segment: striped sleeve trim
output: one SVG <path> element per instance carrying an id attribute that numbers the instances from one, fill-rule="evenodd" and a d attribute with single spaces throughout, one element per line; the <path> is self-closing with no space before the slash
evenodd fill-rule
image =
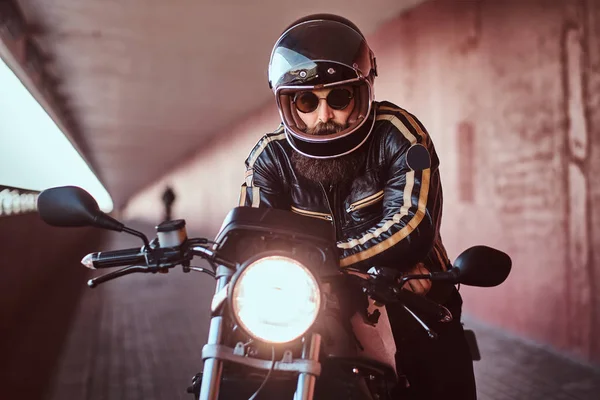
<path id="1" fill-rule="evenodd" d="M 375 120 L 388 120 L 399 130 L 412 145 L 418 143 L 424 142 L 426 144 L 430 144 L 430 138 L 421 124 L 409 113 L 403 109 L 386 106 L 379 106 L 380 113 Z"/>
<path id="2" fill-rule="evenodd" d="M 271 134 L 264 136 L 259 142 L 250 156 L 248 160 L 248 167 L 249 169 L 253 167 L 257 159 L 267 146 L 270 143 L 274 141 L 285 140 L 284 128 L 280 126 L 280 128 Z"/>
<path id="3" fill-rule="evenodd" d="M 247 187 L 245 184 L 241 185 L 241 189 L 238 204 L 241 207 L 245 205 L 245 199 L 247 190 L 246 189 Z"/>
<path id="4" fill-rule="evenodd" d="M 415 230 L 425 215 L 429 190 L 430 169 L 424 169 L 422 173 L 422 179 L 418 203 L 416 212 L 412 219 L 400 230 L 385 240 L 368 249 L 345 258 L 341 260 L 341 266 L 347 266 L 374 256 L 388 249 L 408 236 Z M 365 244 L 370 240 L 375 239 L 388 232 L 401 222 L 402 218 L 406 217 L 411 206 L 413 206 L 412 197 L 415 181 L 415 172 L 411 171 L 406 174 L 406 181 L 403 194 L 403 205 L 391 219 L 385 221 L 381 227 L 358 238 L 338 243 L 337 247 L 344 250 L 349 250 Z M 428 136 L 423 128 L 409 113 L 402 109 L 385 106 L 380 106 L 379 110 L 384 112 L 378 114 L 376 120 L 387 120 L 397 128 L 411 145 L 425 141 Z"/>
<path id="5" fill-rule="evenodd" d="M 264 150 L 272 141 L 285 140 L 284 128 L 282 124 L 275 132 L 265 135 L 256 145 L 247 160 L 247 166 L 245 174 L 245 186 L 252 191 L 252 198 L 251 207 L 259 208 L 260 204 L 260 188 L 255 186 L 254 185 L 254 165 Z M 240 199 L 240 205 L 246 202 Z"/>
<path id="6" fill-rule="evenodd" d="M 430 169 L 422 170 L 422 180 L 417 210 L 415 214 L 405 226 L 385 240 L 363 251 L 344 258 L 340 260 L 340 266 L 345 267 L 367 259 L 381 253 L 390 248 L 411 234 L 418 226 L 425 216 L 429 189 Z M 338 244 L 338 247 L 344 249 L 350 249 L 364 243 L 373 238 L 378 237 L 382 233 L 388 231 L 399 222 L 402 217 L 406 215 L 408 209 L 403 206 L 398 213 L 393 216 L 391 220 L 385 222 L 383 227 L 372 233 L 369 233 L 361 238 Z M 406 184 L 404 194 L 406 201 L 407 191 L 409 196 L 412 191 L 412 185 Z M 414 171 L 411 171 L 413 175 L 410 179 L 414 181 Z M 411 201 L 405 202 L 405 204 L 411 204 Z M 377 236 L 373 235 L 377 231 Z M 410 185 L 410 191 L 407 190 Z"/>
<path id="7" fill-rule="evenodd" d="M 412 193 L 414 185 L 414 171 L 411 171 L 406 174 L 406 182 L 403 194 L 403 205 L 400 209 L 400 212 L 394 215 L 391 219 L 386 221 L 383 226 L 363 236 L 359 239 L 354 239 L 347 242 L 338 244 L 337 248 L 344 249 L 350 249 L 363 244 L 372 239 L 377 238 L 382 234 L 390 230 L 391 227 L 399 222 L 403 217 L 407 216 L 410 205 L 412 205 Z"/>
<path id="8" fill-rule="evenodd" d="M 251 207 L 255 208 L 259 208 L 260 204 L 260 188 L 258 187 L 252 187 L 252 202 Z"/>

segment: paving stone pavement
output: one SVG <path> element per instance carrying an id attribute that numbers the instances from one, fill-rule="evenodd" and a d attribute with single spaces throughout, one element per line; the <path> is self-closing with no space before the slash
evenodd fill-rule
<path id="1" fill-rule="evenodd" d="M 201 350 L 207 338 L 208 307 L 214 288 L 214 282 L 209 276 L 194 272 L 186 274 L 177 269 L 167 274 L 130 275 L 89 290 L 84 294 L 65 349 L 51 387 L 48 391 L 47 400 L 116 400 L 193 399 L 185 391 L 191 377 L 201 369 Z M 465 327 L 475 330 L 483 360 L 475 362 L 475 368 L 479 400 L 523 399 L 600 400 L 600 369 L 584 365 L 545 348 L 506 333 L 466 316 Z M 105 249 L 137 245 L 135 239 L 121 238 Z"/>
<path id="2" fill-rule="evenodd" d="M 486 400 L 521 399 L 528 400 L 545 399 L 568 400 L 600 400 L 600 367 L 586 364 L 560 354 L 546 347 L 521 338 L 466 316 L 463 320 L 465 325 L 476 332 L 482 360 L 475 362 L 475 373 L 479 399 Z"/>

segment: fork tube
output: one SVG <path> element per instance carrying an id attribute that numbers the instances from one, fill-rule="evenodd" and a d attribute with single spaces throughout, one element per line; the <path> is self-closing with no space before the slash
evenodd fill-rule
<path id="1" fill-rule="evenodd" d="M 300 373 L 298 379 L 297 389 L 293 400 L 313 400 L 316 381 L 316 376 L 308 373 Z M 313 333 L 310 340 L 305 341 L 303 346 L 302 357 L 303 359 L 308 360 L 319 361 L 321 341 L 321 337 L 318 333 Z"/>
<path id="2" fill-rule="evenodd" d="M 200 392 L 199 400 L 217 400 L 219 396 L 220 383 L 223 366 L 222 361 L 214 358 L 209 358 L 204 361 L 203 373 Z M 218 315 L 211 318 L 207 344 L 221 344 L 223 333 L 223 317 Z M 229 269 L 222 266 L 218 266 L 216 274 L 218 277 L 215 293 L 219 292 L 227 283 L 233 272 Z"/>

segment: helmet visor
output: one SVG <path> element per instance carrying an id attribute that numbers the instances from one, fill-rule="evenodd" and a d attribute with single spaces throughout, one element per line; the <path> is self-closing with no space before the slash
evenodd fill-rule
<path id="1" fill-rule="evenodd" d="M 359 77 L 359 74 L 365 77 L 369 75 L 373 69 L 370 50 L 366 42 L 360 34 L 351 28 L 339 22 L 318 20 L 302 23 L 291 28 L 280 37 L 273 50 L 269 66 L 269 81 L 274 90 L 281 85 L 311 85 L 332 83 Z"/>

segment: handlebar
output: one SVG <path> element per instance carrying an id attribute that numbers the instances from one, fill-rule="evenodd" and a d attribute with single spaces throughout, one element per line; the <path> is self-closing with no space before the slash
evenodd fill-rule
<path id="1" fill-rule="evenodd" d="M 91 269 L 95 269 L 116 267 L 134 264 L 146 264 L 147 260 L 146 253 L 143 248 L 133 248 L 120 250 L 91 253 L 85 256 L 81 261 L 83 265 Z"/>
<path id="2" fill-rule="evenodd" d="M 125 268 L 91 280 L 87 283 L 90 287 L 124 275 L 136 272 L 164 272 L 177 265 L 182 265 L 185 273 L 191 271 L 190 262 L 194 256 L 200 256 L 214 266 L 213 262 L 234 269 L 237 265 L 221 258 L 211 249 L 204 246 L 208 242 L 204 239 L 189 239 L 179 246 L 162 248 L 154 241 L 148 246 L 118 250 L 90 253 L 82 259 L 82 264 L 91 269 L 121 267 Z M 394 302 L 399 302 L 437 321 L 450 321 L 452 317 L 447 309 L 432 301 L 410 292 L 401 289 L 404 283 L 411 279 L 428 279 L 437 280 L 432 274 L 424 275 L 410 275 L 399 278 L 384 268 L 375 268 L 376 273 L 366 273 L 348 269 L 341 271 L 358 277 L 365 292 L 376 301 L 383 304 Z M 196 268 L 192 269 L 208 273 L 213 276 L 208 270 Z"/>
<path id="3" fill-rule="evenodd" d="M 146 273 L 166 272 L 177 265 L 181 265 L 184 272 L 194 271 L 203 272 L 215 277 L 215 272 L 207 269 L 190 266 L 191 261 L 194 256 L 200 256 L 209 262 L 215 268 L 214 263 L 235 269 L 236 264 L 220 258 L 217 254 L 208 247 L 204 247 L 209 241 L 205 239 L 200 238 L 187 240 L 178 246 L 170 247 L 160 247 L 155 240 L 144 247 L 91 253 L 85 256 L 81 261 L 83 265 L 91 269 L 96 269 L 116 267 L 125 267 L 119 270 L 88 280 L 88 286 L 95 287 L 99 284 L 122 276 L 137 272 Z"/>

